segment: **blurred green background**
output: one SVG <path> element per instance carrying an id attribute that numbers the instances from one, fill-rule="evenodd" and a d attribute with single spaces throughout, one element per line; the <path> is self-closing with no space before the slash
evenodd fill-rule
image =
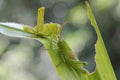
<path id="1" fill-rule="evenodd" d="M 68 21 L 68 22 L 64 27 L 62 34 L 62 35 L 66 40 L 76 54 L 79 58 L 81 60 L 86 61 L 90 64 L 84 68 L 87 68 L 91 73 L 95 68 L 94 56 L 95 54 L 94 45 L 97 39 L 96 34 L 88 19 L 86 9 L 84 2 L 84 0 L 0 0 L 0 22 L 14 22 L 28 25 L 35 26 L 36 25 L 37 15 L 37 9 L 42 6 L 46 6 L 45 18 L 45 22 L 54 22 L 62 24 L 66 21 Z M 9 37 L 2 34 L 0 34 L 0 80 L 59 80 L 59 79 L 53 67 L 49 57 L 47 53 L 42 44 L 37 41 L 33 40 L 24 39 Z M 120 80 L 120 75 L 119 77 L 120 71 L 120 19 L 120 0 L 89 0 L 90 3 L 94 12 L 95 16 L 101 31 L 105 44 L 107 49 L 114 69 L 118 80 Z"/>

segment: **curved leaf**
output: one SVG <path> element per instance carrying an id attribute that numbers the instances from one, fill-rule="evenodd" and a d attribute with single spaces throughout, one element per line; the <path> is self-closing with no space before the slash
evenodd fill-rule
<path id="1" fill-rule="evenodd" d="M 23 26 L 24 26 L 26 25 L 15 23 L 1 22 L 0 23 L 0 33 L 1 33 L 8 36 L 15 37 L 27 38 L 28 37 L 33 35 L 29 33 L 28 33 L 23 30 Z"/>
<path id="2" fill-rule="evenodd" d="M 95 30 L 97 34 L 98 39 L 96 44 L 95 47 L 96 53 L 95 58 L 96 64 L 96 68 L 95 72 L 91 75 L 90 76 L 90 80 L 117 80 L 112 67 L 108 54 L 103 41 L 100 31 L 95 19 L 91 9 L 87 1 L 86 3 L 88 11 L 88 16 L 91 22 L 91 23 L 95 29 Z"/>

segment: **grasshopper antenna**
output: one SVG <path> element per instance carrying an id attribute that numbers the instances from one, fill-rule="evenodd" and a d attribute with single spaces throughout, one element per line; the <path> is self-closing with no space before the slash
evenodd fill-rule
<path id="1" fill-rule="evenodd" d="M 61 27 L 61 31 L 59 36 L 58 41 L 61 41 L 62 40 L 61 33 L 63 29 L 63 27 L 69 22 L 69 18 L 68 20 L 65 20 L 61 25 L 62 29 Z"/>
<path id="2" fill-rule="evenodd" d="M 70 20 L 65 20 L 61 25 L 62 27 L 66 25 L 69 21 Z"/>

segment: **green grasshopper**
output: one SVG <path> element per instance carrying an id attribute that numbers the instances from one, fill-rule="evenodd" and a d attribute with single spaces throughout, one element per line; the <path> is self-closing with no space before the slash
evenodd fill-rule
<path id="1" fill-rule="evenodd" d="M 26 32 L 34 34 L 41 37 L 48 36 L 52 37 L 52 39 L 57 40 L 58 40 L 58 36 L 59 37 L 62 30 L 62 26 L 60 24 L 54 23 L 48 23 L 44 24 L 44 13 L 45 9 L 46 8 L 42 7 L 38 9 L 38 16 L 37 25 L 36 26 L 31 28 L 26 26 L 23 26 L 24 31 L 26 31 Z"/>
<path id="2" fill-rule="evenodd" d="M 59 41 L 57 43 L 59 50 L 59 51 L 61 54 L 61 56 L 63 63 L 66 63 L 70 65 L 74 65 L 73 64 L 77 66 L 83 66 L 87 65 L 87 63 L 83 61 L 79 61 L 75 55 L 73 53 L 69 47 L 70 46 L 64 45 L 67 44 L 63 39 L 59 39 Z M 61 62 L 57 65 L 55 66 L 59 66 L 62 62 Z"/>

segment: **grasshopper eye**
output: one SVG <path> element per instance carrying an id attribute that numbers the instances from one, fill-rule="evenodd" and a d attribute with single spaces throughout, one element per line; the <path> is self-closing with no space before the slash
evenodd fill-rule
<path id="1" fill-rule="evenodd" d="M 50 22 L 50 24 L 53 24 L 53 22 Z"/>
<path id="2" fill-rule="evenodd" d="M 58 29 L 60 27 L 62 26 L 59 24 L 57 24 Z"/>

